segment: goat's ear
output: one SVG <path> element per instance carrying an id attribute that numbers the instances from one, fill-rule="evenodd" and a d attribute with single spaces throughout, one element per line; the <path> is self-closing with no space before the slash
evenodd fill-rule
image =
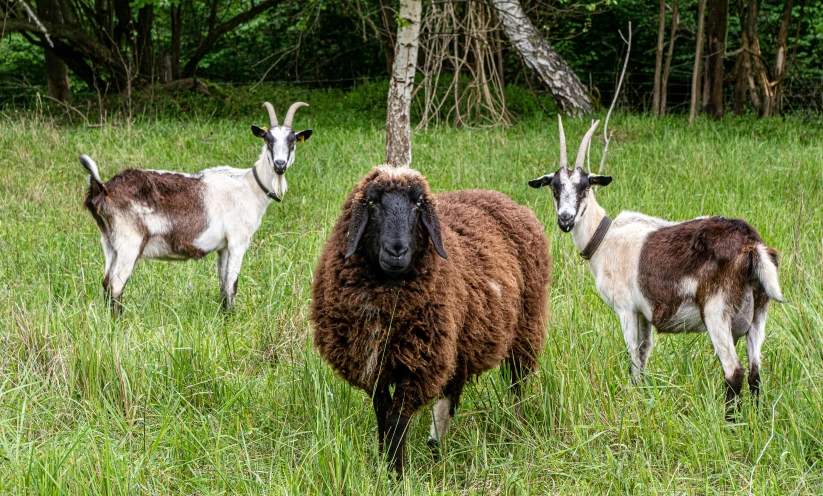
<path id="1" fill-rule="evenodd" d="M 439 220 L 434 206 L 427 202 L 426 202 L 422 212 L 421 218 L 423 225 L 427 232 L 438 255 L 444 259 L 448 258 L 442 243 L 441 229 Z"/>
<path id="2" fill-rule="evenodd" d="M 540 188 L 543 186 L 550 184 L 554 176 L 554 173 L 546 175 L 539 178 L 531 180 L 527 183 L 533 188 Z"/>
<path id="3" fill-rule="evenodd" d="M 296 141 L 301 143 L 304 142 L 310 138 L 312 134 L 313 133 L 311 129 L 307 129 L 296 133 Z"/>
<path id="4" fill-rule="evenodd" d="M 259 138 L 264 138 L 265 135 L 267 131 L 265 128 L 262 128 L 255 125 L 251 125 L 251 128 L 254 135 L 255 136 Z"/>
<path id="5" fill-rule="evenodd" d="M 360 200 L 353 205 L 350 218 L 348 232 L 347 250 L 344 259 L 351 257 L 355 252 L 363 235 L 369 219 L 369 207 Z"/>
<path id="6" fill-rule="evenodd" d="M 588 177 L 590 185 L 606 186 L 612 182 L 612 176 L 594 175 L 589 175 Z"/>

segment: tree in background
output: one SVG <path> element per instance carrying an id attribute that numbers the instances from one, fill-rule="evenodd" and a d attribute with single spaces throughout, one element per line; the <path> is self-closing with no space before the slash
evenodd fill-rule
<path id="1" fill-rule="evenodd" d="M 116 90 L 129 92 L 134 85 L 144 86 L 160 80 L 161 70 L 156 70 L 157 50 L 155 41 L 156 5 L 149 0 L 128 1 L 124 0 L 31 0 L 39 14 L 39 20 L 31 16 L 25 0 L 0 0 L 0 20 L 6 33 L 19 33 L 31 43 L 44 49 L 46 53 L 46 72 L 51 95 L 61 101 L 67 101 L 70 95 L 61 62 L 89 87 L 105 92 L 110 86 Z M 176 0 L 168 10 L 171 17 L 172 43 L 169 65 L 172 78 L 190 78 L 195 75 L 198 65 L 222 36 L 279 4 L 285 0 L 266 0 L 245 10 L 226 0 L 191 1 Z M 197 44 L 181 71 L 180 67 L 181 37 L 184 24 L 190 24 L 197 32 Z"/>
<path id="2" fill-rule="evenodd" d="M 388 95 L 386 133 L 386 164 L 395 167 L 412 167 L 410 114 L 412 93 L 416 71 L 422 6 L 420 0 L 400 0 L 397 37 L 394 44 L 395 51 Z"/>

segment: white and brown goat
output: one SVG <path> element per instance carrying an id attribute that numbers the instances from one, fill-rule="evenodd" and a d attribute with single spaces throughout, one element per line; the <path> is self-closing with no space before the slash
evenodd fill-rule
<path id="1" fill-rule="evenodd" d="M 571 233 L 574 245 L 588 264 L 601 297 L 618 315 L 631 362 L 631 371 L 635 380 L 644 372 L 652 347 L 652 325 L 660 332 L 708 332 L 725 375 L 727 407 L 740 394 L 744 372 L 735 349 L 736 341 L 746 335 L 749 364 L 749 386 L 753 397 L 757 397 L 760 383 L 759 370 L 769 300 L 784 301 L 778 279 L 777 252 L 765 244 L 753 227 L 743 220 L 712 216 L 681 222 L 671 222 L 634 212 L 621 212 L 612 222 L 597 202 L 591 186 L 607 186 L 613 178 L 584 172 L 583 165 L 588 144 L 599 122 L 595 122 L 583 139 L 574 168 L 568 167 L 562 121 L 560 121 L 560 168 L 554 173 L 528 182 L 534 188 L 550 186 L 560 229 Z"/>
<path id="2" fill-rule="evenodd" d="M 271 200 L 279 201 L 286 190 L 285 171 L 293 163 L 295 144 L 311 137 L 311 129 L 295 133 L 290 126 L 297 108 L 308 105 L 299 101 L 290 107 L 283 124 L 279 127 L 273 107 L 265 102 L 271 125 L 269 129 L 252 126 L 253 134 L 265 141 L 260 157 L 251 169 L 239 169 L 226 166 L 211 168 L 192 174 L 164 171 L 129 169 L 123 170 L 106 183 L 102 182 L 95 162 L 84 154 L 79 159 L 90 175 L 85 204 L 98 226 L 105 255 L 105 275 L 103 287 L 116 315 L 121 311 L 120 297 L 138 259 L 183 260 L 198 259 L 213 251 L 217 251 L 217 264 L 223 305 L 228 309 L 233 305 L 237 290 L 237 281 L 243 258 Z"/>

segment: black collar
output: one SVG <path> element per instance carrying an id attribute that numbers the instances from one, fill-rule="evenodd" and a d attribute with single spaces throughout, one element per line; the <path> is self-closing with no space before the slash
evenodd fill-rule
<path id="1" fill-rule="evenodd" d="M 281 199 L 273 192 L 266 188 L 262 182 L 259 177 L 255 166 L 253 169 L 253 175 L 258 185 L 268 197 L 278 202 L 281 202 Z"/>
<path id="2" fill-rule="evenodd" d="M 592 257 L 604 238 L 612 222 L 612 220 L 606 216 L 604 216 L 593 236 L 579 255 L 585 260 L 588 260 Z"/>

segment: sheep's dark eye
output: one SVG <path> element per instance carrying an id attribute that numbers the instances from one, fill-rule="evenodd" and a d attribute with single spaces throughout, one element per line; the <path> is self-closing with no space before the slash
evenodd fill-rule
<path id="1" fill-rule="evenodd" d="M 418 207 L 422 206 L 423 202 L 423 200 L 424 199 L 420 198 L 416 201 L 416 206 Z"/>

